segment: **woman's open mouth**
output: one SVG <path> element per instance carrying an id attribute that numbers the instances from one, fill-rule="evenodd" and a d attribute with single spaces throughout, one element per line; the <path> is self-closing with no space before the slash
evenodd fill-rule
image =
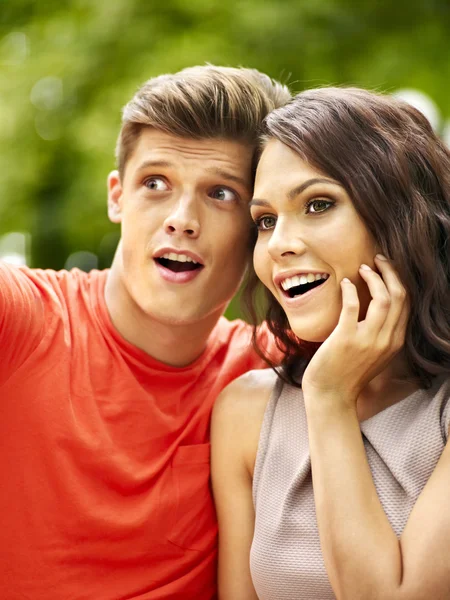
<path id="1" fill-rule="evenodd" d="M 325 273 L 301 273 L 284 279 L 279 283 L 279 287 L 282 289 L 283 295 L 289 298 L 294 298 L 303 295 L 311 290 L 320 286 L 329 278 L 329 274 Z"/>

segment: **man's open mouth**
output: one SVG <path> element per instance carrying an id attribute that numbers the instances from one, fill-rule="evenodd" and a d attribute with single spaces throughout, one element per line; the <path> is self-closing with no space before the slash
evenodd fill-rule
<path id="1" fill-rule="evenodd" d="M 325 283 L 325 282 L 329 277 L 329 275 L 325 273 L 305 273 L 286 278 L 279 284 L 283 291 L 284 295 L 290 298 L 294 298 L 307 292 Z"/>
<path id="2" fill-rule="evenodd" d="M 203 268 L 202 264 L 194 260 L 189 256 L 185 254 L 167 253 L 155 259 L 160 265 L 176 273 L 197 270 Z"/>

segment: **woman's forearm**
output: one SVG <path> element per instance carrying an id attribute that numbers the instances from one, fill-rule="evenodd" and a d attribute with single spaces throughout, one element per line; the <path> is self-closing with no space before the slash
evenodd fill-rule
<path id="1" fill-rule="evenodd" d="M 379 501 L 366 456 L 355 407 L 330 397 L 326 399 L 305 398 L 307 413 L 314 493 L 319 531 L 323 555 L 329 577 L 337 598 L 346 600 L 373 599 L 393 600 L 401 584 L 402 566 L 400 545 Z"/>

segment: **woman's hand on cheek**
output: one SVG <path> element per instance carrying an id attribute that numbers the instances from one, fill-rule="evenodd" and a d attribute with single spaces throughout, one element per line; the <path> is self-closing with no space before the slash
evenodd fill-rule
<path id="1" fill-rule="evenodd" d="M 363 388 L 379 373 L 384 369 L 404 344 L 405 334 L 409 313 L 407 298 L 405 290 L 392 266 L 387 259 L 378 255 L 374 259 L 382 276 L 365 265 L 360 266 L 360 274 L 368 286 L 372 299 L 369 305 L 365 319 L 358 322 L 360 306 L 356 286 L 345 278 L 341 284 L 343 305 L 339 321 L 334 331 L 320 347 L 310 362 L 303 376 L 302 384 L 305 400 L 314 398 L 314 402 L 320 401 L 320 397 L 327 396 L 332 397 L 334 403 L 337 400 L 347 407 L 355 407 L 358 396 Z"/>

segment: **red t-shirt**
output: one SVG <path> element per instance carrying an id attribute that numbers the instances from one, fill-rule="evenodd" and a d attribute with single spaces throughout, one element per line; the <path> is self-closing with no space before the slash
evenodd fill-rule
<path id="1" fill-rule="evenodd" d="M 220 319 L 202 356 L 186 368 L 173 368 L 157 361 L 124 340 L 112 326 L 104 300 L 105 272 L 59 272 L 13 268 L 2 264 L 0 270 L 0 600 L 210 600 L 216 596 L 216 519 L 209 486 L 209 420 L 214 399 L 226 384 L 247 370 L 264 366 L 249 346 L 250 328 L 242 322 Z"/>

